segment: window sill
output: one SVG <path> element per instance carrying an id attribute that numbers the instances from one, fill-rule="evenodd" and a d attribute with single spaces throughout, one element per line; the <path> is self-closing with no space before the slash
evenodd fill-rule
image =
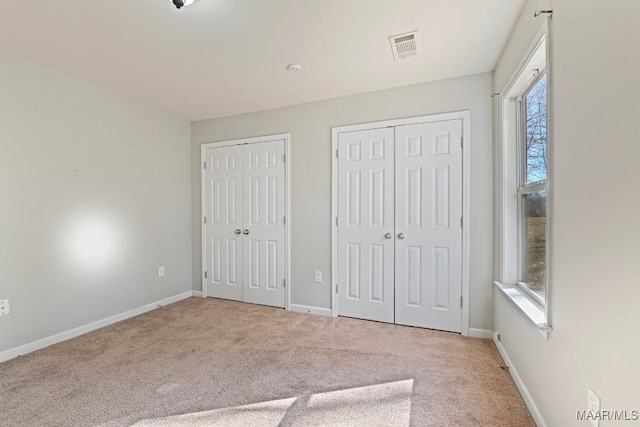
<path id="1" fill-rule="evenodd" d="M 547 339 L 552 328 L 547 322 L 544 308 L 533 302 L 531 298 L 529 297 L 515 285 L 507 285 L 497 281 L 493 282 L 503 293 L 531 322 L 543 336 Z"/>

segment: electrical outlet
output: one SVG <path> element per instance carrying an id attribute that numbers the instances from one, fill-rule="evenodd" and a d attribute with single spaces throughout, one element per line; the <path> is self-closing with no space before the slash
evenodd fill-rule
<path id="1" fill-rule="evenodd" d="M 158 272 L 158 277 L 164 277 L 165 275 L 165 270 L 164 266 L 160 266 L 162 267 L 159 267 Z"/>
<path id="2" fill-rule="evenodd" d="M 588 387 L 588 392 L 587 411 L 594 415 L 600 411 L 600 399 L 592 389 Z M 599 427 L 599 417 L 594 416 L 589 419 L 592 426 Z"/>
<path id="3" fill-rule="evenodd" d="M 314 279 L 316 283 L 321 283 L 322 281 L 322 272 L 320 271 L 315 271 L 314 275 Z"/>
<path id="4" fill-rule="evenodd" d="M 9 300 L 7 299 L 3 300 L 0 300 L 0 316 L 6 315 L 10 314 Z"/>

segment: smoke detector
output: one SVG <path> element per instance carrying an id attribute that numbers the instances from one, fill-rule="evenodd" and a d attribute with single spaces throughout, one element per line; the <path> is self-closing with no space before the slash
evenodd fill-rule
<path id="1" fill-rule="evenodd" d="M 390 42 L 393 54 L 395 60 L 404 59 L 418 54 L 419 43 L 418 42 L 418 30 L 411 32 L 389 37 Z"/>

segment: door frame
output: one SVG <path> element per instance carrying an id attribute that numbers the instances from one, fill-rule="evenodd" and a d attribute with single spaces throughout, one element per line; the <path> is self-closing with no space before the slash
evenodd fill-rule
<path id="1" fill-rule="evenodd" d="M 201 264 L 202 298 L 208 297 L 207 293 L 206 280 L 204 276 L 207 265 L 206 264 L 207 255 L 206 250 L 206 227 L 202 227 L 206 213 L 206 206 L 205 202 L 206 192 L 206 172 L 204 166 L 207 149 L 228 146 L 236 146 L 266 142 L 284 140 L 285 166 L 285 258 L 285 310 L 290 310 L 290 298 L 291 294 L 290 269 L 290 228 L 291 224 L 290 197 L 290 133 L 269 135 L 204 143 L 201 146 L 200 166 L 201 168 L 201 216 L 200 220 L 201 228 Z"/>
<path id="2" fill-rule="evenodd" d="M 336 318 L 338 314 L 337 307 L 336 289 L 337 283 L 337 227 L 336 219 L 338 215 L 338 160 L 337 156 L 338 144 L 338 137 L 340 133 L 426 123 L 462 119 L 463 151 L 462 168 L 463 178 L 462 183 L 463 187 L 462 191 L 463 203 L 462 212 L 463 218 L 462 241 L 462 294 L 463 302 L 462 306 L 461 331 L 462 335 L 469 336 L 470 301 L 469 297 L 470 257 L 470 154 L 469 145 L 471 141 L 470 128 L 470 110 L 463 110 L 454 112 L 397 119 L 333 127 L 332 132 L 332 184 L 331 207 L 332 211 L 331 224 L 331 307 L 332 316 Z"/>

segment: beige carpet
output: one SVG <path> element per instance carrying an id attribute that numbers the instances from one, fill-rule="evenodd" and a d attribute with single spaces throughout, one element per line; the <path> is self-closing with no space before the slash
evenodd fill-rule
<path id="1" fill-rule="evenodd" d="M 341 425 L 350 426 L 535 426 L 508 372 L 497 367 L 502 361 L 492 341 L 467 338 L 454 334 L 345 318 L 330 318 L 292 313 L 279 309 L 219 300 L 191 298 L 37 352 L 0 364 L 0 425 L 6 426 L 285 426 Z"/>

